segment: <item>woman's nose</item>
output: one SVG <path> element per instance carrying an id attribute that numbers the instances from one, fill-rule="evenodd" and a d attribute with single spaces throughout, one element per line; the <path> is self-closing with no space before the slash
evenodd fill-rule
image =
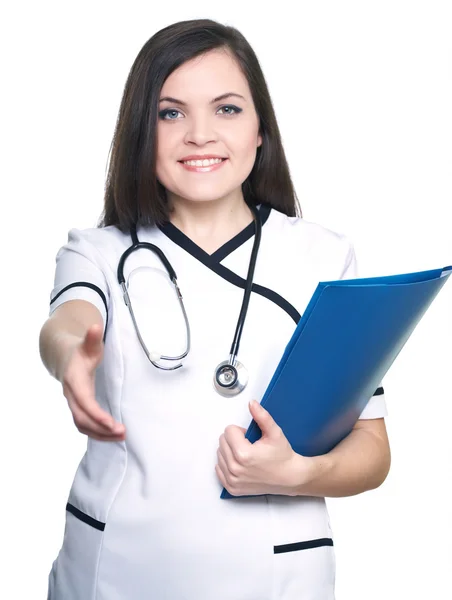
<path id="1" fill-rule="evenodd" d="M 216 130 L 212 121 L 210 118 L 204 116 L 202 117 L 191 117 L 187 123 L 187 130 L 185 136 L 185 143 L 193 143 L 197 145 L 203 145 L 211 141 L 215 141 L 218 139 Z"/>

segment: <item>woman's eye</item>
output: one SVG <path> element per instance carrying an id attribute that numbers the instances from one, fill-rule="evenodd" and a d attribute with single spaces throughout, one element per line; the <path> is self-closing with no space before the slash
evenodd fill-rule
<path id="1" fill-rule="evenodd" d="M 178 118 L 173 115 L 181 114 L 179 110 L 173 109 L 166 109 L 159 112 L 159 117 L 160 119 L 169 120 L 175 120 Z"/>
<path id="2" fill-rule="evenodd" d="M 229 115 L 237 114 L 241 112 L 243 110 L 238 107 L 233 105 L 226 105 L 224 106 L 219 108 L 219 110 L 221 110 L 225 111 L 224 114 Z"/>
<path id="3" fill-rule="evenodd" d="M 165 109 L 159 112 L 159 118 L 162 120 L 177 120 L 181 117 L 182 113 L 176 109 Z M 242 112 L 242 109 L 234 105 L 226 105 L 219 108 L 218 111 L 224 111 L 219 114 L 229 115 L 234 115 Z"/>

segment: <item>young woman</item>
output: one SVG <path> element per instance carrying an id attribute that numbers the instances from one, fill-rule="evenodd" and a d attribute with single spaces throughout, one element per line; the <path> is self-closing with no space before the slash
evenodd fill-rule
<path id="1" fill-rule="evenodd" d="M 310 458 L 296 454 L 268 412 L 252 400 L 260 400 L 318 281 L 357 277 L 354 250 L 347 237 L 301 218 L 266 83 L 254 52 L 239 31 L 207 19 L 176 23 L 156 33 L 139 52 L 127 80 L 112 146 L 102 220 L 97 228 L 70 231 L 68 242 L 58 253 L 49 317 L 40 334 L 41 357 L 49 372 L 60 381 L 78 430 L 88 436 L 87 450 L 76 473 L 67 504 L 64 542 L 49 576 L 50 600 L 329 600 L 334 598 L 335 566 L 332 535 L 324 496 L 347 496 L 380 486 L 388 473 L 390 458 L 384 420 L 386 410 L 382 387 L 375 392 L 350 435 L 326 455 Z M 263 438 L 251 445 L 244 436 L 251 418 L 259 423 Z M 223 486 L 237 498 L 219 499 Z"/>

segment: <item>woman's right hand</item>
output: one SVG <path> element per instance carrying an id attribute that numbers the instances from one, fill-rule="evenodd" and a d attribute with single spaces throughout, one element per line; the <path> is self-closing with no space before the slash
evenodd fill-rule
<path id="1" fill-rule="evenodd" d="M 125 428 L 121 423 L 115 422 L 111 415 L 100 407 L 95 396 L 95 372 L 102 359 L 104 350 L 102 327 L 96 324 L 88 328 L 83 340 L 74 345 L 66 361 L 61 379 L 64 395 L 68 402 L 77 429 L 84 434 L 99 441 L 118 441 L 125 439 Z"/>

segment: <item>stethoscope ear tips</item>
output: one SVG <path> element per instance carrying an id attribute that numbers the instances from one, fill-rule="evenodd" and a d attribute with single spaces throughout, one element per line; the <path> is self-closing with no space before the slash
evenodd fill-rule
<path id="1" fill-rule="evenodd" d="M 245 388 L 248 381 L 248 373 L 244 366 L 238 361 L 233 365 L 227 360 L 219 364 L 215 370 L 213 380 L 213 384 L 216 391 L 221 395 L 225 397 L 229 397 L 237 395 Z"/>

